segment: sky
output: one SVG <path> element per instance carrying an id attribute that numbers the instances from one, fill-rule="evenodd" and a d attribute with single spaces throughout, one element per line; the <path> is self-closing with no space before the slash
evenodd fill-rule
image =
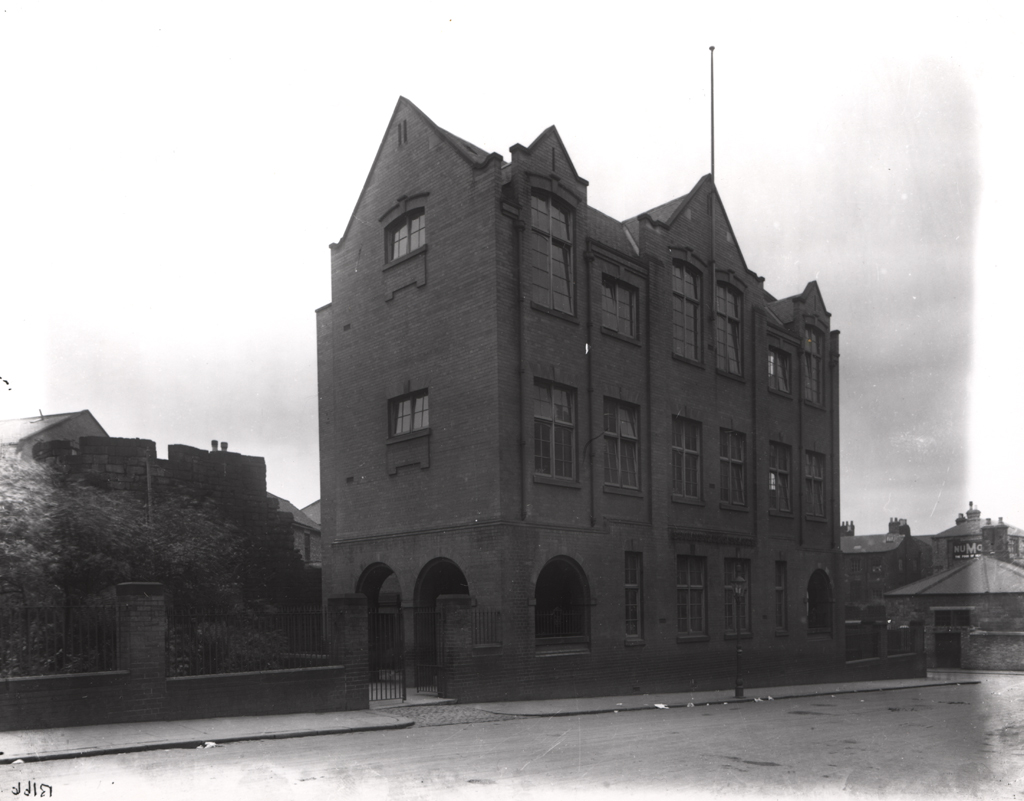
<path id="1" fill-rule="evenodd" d="M 399 95 L 409 98 L 441 127 L 502 156 L 554 123 L 589 190 L 590 205 L 622 220 L 685 193 L 710 169 L 709 45 L 715 45 L 716 182 L 746 261 L 776 297 L 792 296 L 817 279 L 841 342 L 841 515 L 863 533 L 882 533 L 891 517 L 907 518 L 915 535 L 941 532 L 973 501 L 984 513 L 1024 526 L 1021 328 L 1017 316 L 1024 288 L 1012 239 L 1021 219 L 1019 127 L 1020 21 L 1008 2 L 967 12 L 952 3 L 727 5 L 654 3 L 595 12 L 593 4 L 392 3 L 388 4 L 46 3 L 5 2 L 0 10 L 0 298 L 0 419 L 89 409 L 111 436 L 152 438 L 163 457 L 169 443 L 208 447 L 212 438 L 267 461 L 268 489 L 302 507 L 319 498 L 315 309 L 330 302 L 329 244 L 340 239 Z"/>

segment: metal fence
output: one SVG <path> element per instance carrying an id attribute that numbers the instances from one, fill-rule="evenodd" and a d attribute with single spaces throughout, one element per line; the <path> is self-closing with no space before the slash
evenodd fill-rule
<path id="1" fill-rule="evenodd" d="M 846 661 L 850 662 L 862 659 L 875 658 L 879 656 L 879 642 L 882 629 L 871 624 L 847 623 L 845 629 L 846 651 Z"/>
<path id="2" fill-rule="evenodd" d="M 500 645 L 502 641 L 501 616 L 500 610 L 477 607 L 472 610 L 472 642 L 473 646 L 492 645 Z"/>
<path id="3" fill-rule="evenodd" d="M 117 611 L 115 605 L 103 606 L 70 606 L 0 607 L 0 678 L 108 671 L 117 670 Z"/>
<path id="4" fill-rule="evenodd" d="M 341 664 L 340 647 L 334 647 L 330 636 L 333 612 L 327 612 L 319 607 L 296 607 L 269 612 L 229 612 L 214 610 L 170 610 L 168 614 L 167 641 L 167 676 L 176 677 L 313 667 Z"/>
<path id="5" fill-rule="evenodd" d="M 887 629 L 887 655 L 909 654 L 914 652 L 914 632 L 908 627 L 897 627 Z"/>
<path id="6" fill-rule="evenodd" d="M 556 608 L 549 611 L 536 611 L 535 616 L 535 634 L 536 638 L 557 637 L 577 637 L 585 635 L 585 609 L 581 607 L 571 607 L 567 609 Z"/>

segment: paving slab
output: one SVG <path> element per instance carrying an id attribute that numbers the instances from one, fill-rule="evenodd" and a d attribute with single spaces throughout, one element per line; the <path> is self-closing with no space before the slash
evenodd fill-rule
<path id="1" fill-rule="evenodd" d="M 693 692 L 611 696 L 605 697 L 483 703 L 475 705 L 477 709 L 497 714 L 520 716 L 566 716 L 664 708 L 674 708 L 715 704 L 767 702 L 787 698 L 907 689 L 962 684 L 976 684 L 980 682 L 966 677 L 954 680 L 910 679 L 749 688 L 744 690 L 744 697 L 736 698 L 734 689 Z"/>
<path id="2" fill-rule="evenodd" d="M 247 740 L 288 738 L 405 728 L 413 725 L 413 721 L 396 714 L 378 711 L 361 710 L 356 711 L 217 718 L 194 720 L 158 721 L 0 732 L 0 764 L 9 764 L 19 760 L 26 762 L 172 748 L 189 748 L 206 747 L 206 743 L 222 744 Z"/>

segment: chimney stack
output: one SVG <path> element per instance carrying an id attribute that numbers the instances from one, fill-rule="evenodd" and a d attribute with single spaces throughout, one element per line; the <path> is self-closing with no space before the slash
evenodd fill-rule
<path id="1" fill-rule="evenodd" d="M 218 449 L 218 440 L 215 439 L 211 441 L 211 450 L 215 453 Z"/>

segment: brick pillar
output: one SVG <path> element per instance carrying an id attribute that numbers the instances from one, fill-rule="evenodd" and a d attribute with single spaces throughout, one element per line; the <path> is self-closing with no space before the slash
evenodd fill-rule
<path id="1" fill-rule="evenodd" d="M 874 635 L 878 644 L 878 651 L 877 655 L 880 660 L 886 660 L 888 655 L 888 625 L 886 620 L 882 620 L 873 622 Z"/>
<path id="2" fill-rule="evenodd" d="M 368 662 L 368 602 L 366 595 L 354 593 L 328 598 L 328 608 L 333 627 L 332 642 L 340 644 L 340 653 L 345 669 L 346 690 L 345 695 L 345 710 L 369 709 Z"/>
<path id="3" fill-rule="evenodd" d="M 124 695 L 124 720 L 150 720 L 162 717 L 166 710 L 166 639 L 167 625 L 163 584 L 157 583 L 131 582 L 117 585 L 116 594 L 118 613 L 118 669 L 129 671 L 129 682 Z"/>
<path id="4" fill-rule="evenodd" d="M 465 693 L 461 689 L 472 681 L 471 669 L 472 663 L 472 598 L 468 595 L 453 595 L 439 595 L 436 602 L 436 607 L 442 614 L 444 637 L 443 644 L 444 654 L 443 659 L 444 687 L 439 689 L 446 698 L 458 698 Z"/>

